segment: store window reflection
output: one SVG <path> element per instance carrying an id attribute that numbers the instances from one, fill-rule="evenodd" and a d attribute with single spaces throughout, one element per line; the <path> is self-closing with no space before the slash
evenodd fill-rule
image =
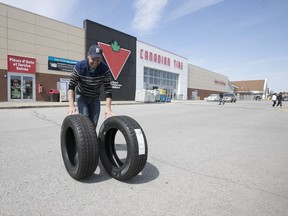
<path id="1" fill-rule="evenodd" d="M 33 99 L 33 78 L 31 77 L 25 77 L 24 75 L 23 80 L 23 99 Z"/>
<path id="2" fill-rule="evenodd" d="M 144 88 L 148 90 L 151 90 L 156 88 L 165 90 L 168 97 L 175 98 L 177 94 L 178 82 L 178 74 L 173 73 L 165 71 L 144 67 Z"/>
<path id="3" fill-rule="evenodd" d="M 11 76 L 11 99 L 21 99 L 21 76 Z"/>

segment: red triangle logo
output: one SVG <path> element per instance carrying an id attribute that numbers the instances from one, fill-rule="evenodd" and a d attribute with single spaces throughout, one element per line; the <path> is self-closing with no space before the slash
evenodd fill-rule
<path id="1" fill-rule="evenodd" d="M 113 49 L 111 45 L 99 42 L 98 41 L 98 45 L 102 48 L 103 52 L 103 56 L 115 80 L 117 80 L 117 79 L 123 68 L 127 60 L 130 55 L 131 51 L 126 49 L 121 48 L 118 45 L 119 49 Z"/>

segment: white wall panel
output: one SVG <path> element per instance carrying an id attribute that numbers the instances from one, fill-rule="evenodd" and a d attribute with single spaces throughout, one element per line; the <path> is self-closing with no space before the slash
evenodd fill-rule
<path id="1" fill-rule="evenodd" d="M 71 52 L 80 53 L 83 57 L 83 53 L 85 52 L 85 47 L 84 43 L 83 45 L 74 44 L 72 43 L 68 43 L 68 51 Z"/>
<path id="2" fill-rule="evenodd" d="M 36 25 L 42 27 L 46 29 L 49 29 L 60 32 L 67 34 L 68 32 L 68 24 L 62 23 L 62 22 L 51 19 L 41 16 L 36 16 Z"/>
<path id="3" fill-rule="evenodd" d="M 86 36 L 81 37 L 69 34 L 68 35 L 68 42 L 72 44 L 76 44 L 80 46 L 84 46 L 85 48 L 85 41 L 83 41 L 83 38 Z"/>
<path id="4" fill-rule="evenodd" d="M 59 41 L 59 40 L 46 37 L 45 37 L 38 35 L 36 37 L 36 43 L 37 45 L 41 45 L 47 47 L 45 46 L 52 48 L 60 49 L 63 50 L 67 50 L 68 46 L 68 43 L 67 42 Z"/>
<path id="5" fill-rule="evenodd" d="M 17 30 L 23 32 L 34 34 L 35 34 L 35 25 L 18 20 L 12 19 L 13 18 L 8 18 L 8 29 L 12 29 Z"/>
<path id="6" fill-rule="evenodd" d="M 2 13 L 0 16 L 0 26 L 3 27 L 7 28 L 7 17 L 2 16 Z"/>
<path id="7" fill-rule="evenodd" d="M 60 32 L 52 29 L 50 28 L 45 28 L 41 26 L 36 26 L 36 33 L 37 35 L 49 38 L 55 39 L 59 41 L 66 42 L 68 41 L 68 37 L 67 33 Z"/>
<path id="8" fill-rule="evenodd" d="M 0 4 L 0 18 L 2 16 L 3 17 L 7 17 L 7 8 L 5 4 Z"/>
<path id="9" fill-rule="evenodd" d="M 12 19 L 18 20 L 22 22 L 29 23 L 35 25 L 35 14 L 19 9 L 12 7 L 7 7 L 7 16 Z"/>
<path id="10" fill-rule="evenodd" d="M 69 35 L 73 35 L 80 38 L 85 38 L 85 31 L 81 28 L 76 27 L 71 25 L 67 25 Z"/>
<path id="11" fill-rule="evenodd" d="M 23 53 L 30 53 L 35 54 L 35 44 L 28 43 L 20 41 L 16 41 L 14 40 L 8 39 L 8 50 L 12 50 L 18 52 L 20 56 L 24 56 Z M 27 57 L 26 55 L 25 57 Z"/>
<path id="12" fill-rule="evenodd" d="M 35 34 L 33 34 L 17 30 L 12 29 L 8 29 L 8 37 L 9 39 L 17 41 L 22 42 L 33 44 L 35 44 Z"/>
<path id="13" fill-rule="evenodd" d="M 55 48 L 45 46 L 41 45 L 36 45 L 36 53 L 41 55 L 45 55 L 47 56 L 47 60 L 48 60 L 48 56 L 60 57 L 61 58 L 66 58 L 67 54 L 67 50 L 63 50 Z M 48 66 L 48 61 L 47 63 L 47 68 Z"/>
<path id="14" fill-rule="evenodd" d="M 7 49 L 4 49 L 0 48 L 0 69 L 2 69 L 6 70 L 7 68 Z M 7 43 L 6 44 L 7 46 Z"/>
<path id="15" fill-rule="evenodd" d="M 7 38 L 7 28 L 3 27 L 0 27 L 0 38 Z"/>

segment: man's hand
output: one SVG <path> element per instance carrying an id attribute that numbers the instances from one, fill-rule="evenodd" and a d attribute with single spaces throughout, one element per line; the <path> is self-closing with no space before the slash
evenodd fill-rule
<path id="1" fill-rule="evenodd" d="M 75 105 L 74 104 L 74 90 L 70 89 L 68 91 L 68 96 L 69 108 L 67 114 L 68 115 L 76 114 L 77 110 Z"/>
<path id="2" fill-rule="evenodd" d="M 75 106 L 73 105 L 74 106 L 69 106 L 69 108 L 67 114 L 68 115 L 76 114 L 77 112 L 77 110 Z"/>
<path id="3" fill-rule="evenodd" d="M 104 114 L 105 118 L 113 116 L 115 116 L 115 115 L 111 109 L 107 108 L 106 109 Z"/>
<path id="4" fill-rule="evenodd" d="M 104 114 L 105 118 L 113 116 L 115 116 L 115 115 L 112 110 L 111 107 L 112 99 L 110 98 L 106 98 L 106 106 L 105 113 Z"/>

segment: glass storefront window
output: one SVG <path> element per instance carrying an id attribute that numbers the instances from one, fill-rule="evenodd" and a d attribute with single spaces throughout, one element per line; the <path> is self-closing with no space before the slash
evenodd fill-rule
<path id="1" fill-rule="evenodd" d="M 23 76 L 23 99 L 33 99 L 33 79 L 34 78 L 30 77 Z"/>
<path id="2" fill-rule="evenodd" d="M 9 99 L 21 99 L 21 76 L 16 76 L 12 75 L 10 81 L 11 87 L 10 92 L 11 90 L 11 98 Z"/>
<path id="3" fill-rule="evenodd" d="M 157 73 L 158 74 L 156 70 L 154 70 L 154 77 L 157 77 Z"/>
<path id="4" fill-rule="evenodd" d="M 35 100 L 35 75 L 25 74 L 18 73 L 8 72 L 8 89 L 9 87 L 8 94 L 8 101 L 30 101 Z"/>
<path id="5" fill-rule="evenodd" d="M 152 89 L 156 87 L 166 90 L 168 96 L 169 95 L 172 97 L 177 97 L 175 96 L 177 93 L 178 77 L 179 75 L 174 73 L 158 70 L 145 67 L 144 68 L 144 85 L 145 89 Z"/>

